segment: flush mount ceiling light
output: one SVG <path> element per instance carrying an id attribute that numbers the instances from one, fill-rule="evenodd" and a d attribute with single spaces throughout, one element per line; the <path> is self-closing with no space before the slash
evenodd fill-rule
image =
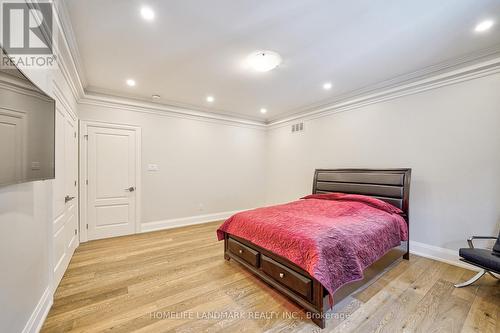
<path id="1" fill-rule="evenodd" d="M 332 88 L 332 84 L 331 82 L 327 82 L 323 84 L 323 89 L 326 90 L 330 90 Z"/>
<path id="2" fill-rule="evenodd" d="M 266 72 L 271 70 L 279 66 L 282 61 L 281 56 L 277 53 L 273 51 L 257 51 L 250 54 L 247 58 L 247 62 L 248 66 L 256 71 L 261 72 Z"/>
<path id="3" fill-rule="evenodd" d="M 475 32 L 481 33 L 482 32 L 488 31 L 494 25 L 494 21 L 492 20 L 485 20 L 476 25 L 475 30 Z"/>
<path id="4" fill-rule="evenodd" d="M 214 98 L 213 96 L 207 96 L 206 99 L 207 102 L 212 103 L 213 103 L 215 99 Z"/>
<path id="5" fill-rule="evenodd" d="M 136 81 L 132 79 L 127 79 L 126 82 L 127 85 L 131 87 L 137 86 L 136 85 Z"/>
<path id="6" fill-rule="evenodd" d="M 155 12 L 149 7 L 146 6 L 142 7 L 140 11 L 142 18 L 148 21 L 150 21 L 154 20 L 155 16 Z"/>
<path id="7" fill-rule="evenodd" d="M 266 114 L 267 113 L 267 109 L 265 108 L 261 108 L 260 111 L 262 114 Z"/>

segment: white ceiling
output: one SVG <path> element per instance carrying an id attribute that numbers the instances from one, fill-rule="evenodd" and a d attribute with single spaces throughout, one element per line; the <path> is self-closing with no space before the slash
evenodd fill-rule
<path id="1" fill-rule="evenodd" d="M 212 0 L 66 0 L 78 46 L 88 91 L 150 100 L 152 94 L 161 94 L 161 103 L 264 120 L 282 117 L 332 101 L 364 88 L 445 62 L 460 58 L 485 49 L 500 49 L 500 0 L 359 0 L 355 1 L 335 0 Z M 265 73 L 256 73 L 243 68 L 242 62 L 249 53 L 262 48 L 279 52 L 284 62 L 275 70 Z M 474 26 L 488 17 L 497 22 L 489 32 L 482 34 L 474 33 Z M 139 10 L 145 4 L 153 8 L 157 14 L 153 23 L 142 20 Z M 131 89 L 124 83 L 129 78 L 136 79 L 137 85 Z M 330 91 L 322 90 L 322 84 L 327 81 L 334 83 Z M 216 97 L 212 105 L 204 100 L 210 94 Z M 264 106 L 269 112 L 262 116 L 259 111 Z"/>

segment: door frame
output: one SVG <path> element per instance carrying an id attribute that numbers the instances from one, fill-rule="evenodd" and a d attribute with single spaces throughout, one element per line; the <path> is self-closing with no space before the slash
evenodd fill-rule
<path id="1" fill-rule="evenodd" d="M 79 211 L 80 198 L 79 183 L 79 150 L 78 127 L 79 119 L 72 105 L 62 92 L 55 80 L 53 82 L 53 95 L 55 102 L 55 108 L 54 125 L 57 132 L 57 127 L 56 123 L 57 119 L 57 113 L 62 114 L 65 122 L 67 115 L 74 123 L 74 129 L 77 135 L 76 136 L 75 152 L 74 157 L 76 160 L 76 190 L 75 215 L 78 232 L 75 248 L 69 257 L 66 258 L 64 263 L 65 267 L 60 277 L 56 276 L 55 272 L 56 266 L 58 263 L 54 261 L 55 250 L 54 247 L 55 245 L 54 238 L 56 230 L 54 230 L 55 223 L 58 219 L 63 218 L 65 213 L 61 214 L 57 214 L 55 207 L 57 200 L 53 193 L 56 192 L 54 181 L 51 185 L 51 191 L 53 196 L 51 202 L 51 221 L 49 231 L 49 261 L 50 265 L 49 274 L 50 286 L 53 294 L 55 292 L 68 266 L 74 252 L 79 245 L 80 241 L 80 224 L 81 226 Z M 57 151 L 57 134 L 54 139 L 55 153 L 57 155 L 62 153 Z M 54 165 L 56 168 L 56 178 L 57 176 L 56 157 L 54 155 Z M 66 139 L 59 137 L 60 141 Z M 66 158 L 66 152 L 64 149 L 64 154 Z"/>
<path id="2" fill-rule="evenodd" d="M 142 162 L 141 151 L 142 147 L 141 142 L 142 134 L 141 127 L 123 124 L 93 121 L 80 120 L 80 164 L 80 173 L 79 171 L 80 182 L 80 242 L 88 242 L 88 235 L 87 231 L 88 225 L 87 217 L 88 211 L 88 188 L 87 184 L 88 170 L 87 166 L 88 160 L 88 127 L 96 127 L 131 130 L 136 132 L 136 188 L 135 192 L 136 198 L 135 233 L 141 233 L 141 211 L 142 183 L 141 178 L 142 172 L 141 168 Z"/>

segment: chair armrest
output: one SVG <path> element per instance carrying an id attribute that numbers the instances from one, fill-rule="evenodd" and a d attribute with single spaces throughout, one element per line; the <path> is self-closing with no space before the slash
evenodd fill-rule
<path id="1" fill-rule="evenodd" d="M 474 248 L 473 241 L 475 239 L 492 239 L 498 240 L 498 237 L 488 236 L 473 236 L 468 239 L 467 240 L 469 247 L 469 248 L 473 249 Z"/>

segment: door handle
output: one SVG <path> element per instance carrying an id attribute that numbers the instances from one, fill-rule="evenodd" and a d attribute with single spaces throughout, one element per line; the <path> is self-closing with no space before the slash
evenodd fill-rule
<path id="1" fill-rule="evenodd" d="M 134 192 L 135 191 L 135 187 L 130 187 L 126 189 L 125 190 L 125 191 Z"/>
<path id="2" fill-rule="evenodd" d="M 66 203 L 76 198 L 73 196 L 74 197 L 67 195 L 66 195 L 65 198 L 65 203 Z"/>

